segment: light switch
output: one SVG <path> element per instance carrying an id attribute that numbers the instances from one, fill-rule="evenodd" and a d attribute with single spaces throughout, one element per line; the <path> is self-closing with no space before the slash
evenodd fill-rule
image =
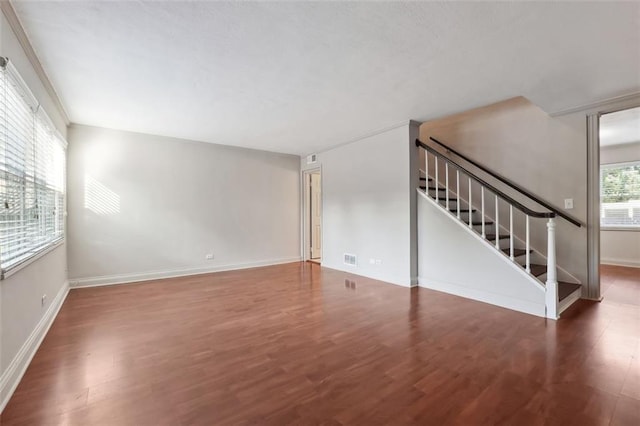
<path id="1" fill-rule="evenodd" d="M 573 199 L 565 199 L 564 202 L 564 208 L 568 210 L 573 209 Z"/>

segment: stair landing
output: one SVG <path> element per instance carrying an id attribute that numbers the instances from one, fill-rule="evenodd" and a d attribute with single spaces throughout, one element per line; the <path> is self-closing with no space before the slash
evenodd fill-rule
<path id="1" fill-rule="evenodd" d="M 580 284 L 571 283 L 565 282 L 558 282 L 558 298 L 560 302 L 582 287 Z"/>

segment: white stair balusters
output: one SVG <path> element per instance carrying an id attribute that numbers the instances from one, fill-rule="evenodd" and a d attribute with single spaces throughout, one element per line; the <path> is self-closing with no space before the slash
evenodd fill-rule
<path id="1" fill-rule="evenodd" d="M 513 221 L 513 205 L 509 204 L 510 214 L 510 226 L 509 230 L 510 250 L 510 259 L 515 262 L 514 249 L 514 242 Z"/>
<path id="2" fill-rule="evenodd" d="M 446 209 L 449 210 L 449 171 L 448 162 L 445 161 L 445 195 L 446 199 L 445 206 L 446 204 Z"/>
<path id="3" fill-rule="evenodd" d="M 497 250 L 500 250 L 500 241 L 499 234 L 500 230 L 499 225 L 499 198 L 497 192 L 495 195 L 495 227 L 494 225 L 496 241 L 495 242 L 495 246 Z"/>
<path id="4" fill-rule="evenodd" d="M 485 226 L 485 205 L 484 186 L 481 186 L 481 203 L 482 217 L 481 221 L 482 233 L 482 237 L 486 239 Z"/>
<path id="5" fill-rule="evenodd" d="M 429 155 L 428 151 L 424 150 L 423 150 L 425 154 L 425 188 L 428 188 L 429 182 L 429 159 L 428 155 Z M 425 189 L 425 191 L 428 195 L 428 189 Z"/>
<path id="6" fill-rule="evenodd" d="M 439 202 L 439 189 L 438 191 L 439 185 L 438 160 L 438 156 L 434 156 L 435 166 L 434 165 L 435 171 L 435 198 L 436 202 Z M 427 184 L 427 188 L 429 188 L 428 182 Z M 428 191 L 427 189 L 427 193 L 428 195 Z"/>
<path id="7" fill-rule="evenodd" d="M 461 218 L 460 211 L 461 198 L 460 195 L 460 180 L 459 169 L 456 168 L 456 194 L 458 199 L 456 203 L 457 207 L 457 218 L 459 219 Z"/>
<path id="8" fill-rule="evenodd" d="M 468 223 L 469 228 L 473 228 L 472 220 L 472 216 L 471 212 L 472 208 L 472 181 L 470 175 L 468 178 L 468 205 L 470 213 L 468 216 L 468 220 L 469 224 Z"/>
<path id="9" fill-rule="evenodd" d="M 530 267 L 530 216 L 526 214 L 526 240 L 525 244 L 526 256 L 526 260 L 525 267 L 526 271 L 530 273 L 531 272 Z"/>

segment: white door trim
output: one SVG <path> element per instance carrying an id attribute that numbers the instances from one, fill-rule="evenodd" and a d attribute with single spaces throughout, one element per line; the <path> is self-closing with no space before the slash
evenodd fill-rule
<path id="1" fill-rule="evenodd" d="M 600 157 L 599 120 L 601 115 L 640 106 L 640 94 L 632 94 L 632 95 L 615 99 L 586 111 L 587 119 L 587 215 L 588 272 L 587 299 L 601 300 L 600 283 L 600 190 L 599 186 L 600 174 Z"/>
<path id="2" fill-rule="evenodd" d="M 302 170 L 301 173 L 301 192 L 302 198 L 301 202 L 302 206 L 301 211 L 301 223 L 302 227 L 301 232 L 302 237 L 301 240 L 301 254 L 303 261 L 311 260 L 310 241 L 310 206 L 309 199 L 310 175 L 314 173 L 319 173 L 321 177 L 320 185 L 323 192 L 324 180 L 322 177 L 322 168 L 320 166 L 315 168 Z M 321 241 L 324 242 L 324 234 L 323 215 L 321 210 L 321 231 L 322 234 Z M 324 195 L 322 191 L 321 200 L 321 209 L 324 206 Z M 324 243 L 321 247 L 321 251 L 323 254 L 324 249 Z M 321 260 L 323 259 L 323 255 L 321 255 Z"/>
<path id="3" fill-rule="evenodd" d="M 588 279 L 585 298 L 593 300 L 601 300 L 600 285 L 600 189 L 599 191 L 600 167 L 599 120 L 601 114 L 598 112 L 587 115 L 587 217 L 587 229 Z"/>

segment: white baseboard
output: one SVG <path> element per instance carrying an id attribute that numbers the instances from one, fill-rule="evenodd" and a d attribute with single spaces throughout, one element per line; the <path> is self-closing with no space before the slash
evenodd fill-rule
<path id="1" fill-rule="evenodd" d="M 69 282 L 65 281 L 58 293 L 52 301 L 49 307 L 25 342 L 12 360 L 2 376 L 0 378 L 0 413 L 2 412 L 13 394 L 39 347 L 56 317 L 68 294 L 69 290 Z"/>
<path id="2" fill-rule="evenodd" d="M 600 263 L 603 264 L 617 266 L 624 266 L 629 267 L 640 268 L 640 260 L 620 259 L 601 258 L 601 259 Z"/>
<path id="3" fill-rule="evenodd" d="M 126 274 L 70 279 L 70 288 L 78 288 L 113 285 L 161 279 L 203 274 L 217 272 L 245 269 L 266 266 L 297 262 L 301 261 L 300 257 L 275 259 L 234 264 L 220 265 L 208 267 L 179 269 L 160 271 Z"/>
<path id="4" fill-rule="evenodd" d="M 439 282 L 423 277 L 418 277 L 418 285 L 422 287 L 486 303 L 517 311 L 541 317 L 545 317 L 545 301 L 543 297 L 540 303 L 519 299 L 495 293 L 487 292 L 451 283 Z M 541 296 L 544 297 L 544 292 Z"/>

